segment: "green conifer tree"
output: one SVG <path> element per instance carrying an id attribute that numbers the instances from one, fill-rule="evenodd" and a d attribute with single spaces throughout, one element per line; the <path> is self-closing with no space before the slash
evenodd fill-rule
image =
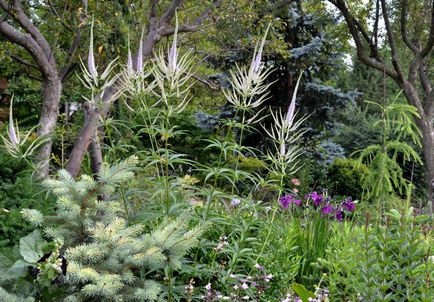
<path id="1" fill-rule="evenodd" d="M 150 233 L 145 233 L 145 224 L 130 224 L 127 220 L 124 205 L 114 194 L 119 186 L 134 177 L 134 171 L 138 158 L 132 157 L 114 166 L 103 168 L 97 180 L 85 175 L 78 180 L 74 180 L 67 171 L 61 170 L 57 179 L 47 179 L 44 183 L 57 197 L 57 213 L 52 216 L 46 216 L 35 210 L 26 209 L 22 211 L 23 216 L 36 227 L 44 227 L 45 236 L 55 242 L 61 242 L 59 259 L 63 257 L 68 263 L 62 277 L 62 261 L 57 261 L 58 268 L 56 278 L 67 285 L 67 293 L 63 294 L 61 301 L 156 301 L 166 297 L 170 301 L 174 285 L 172 281 L 164 283 L 163 278 L 180 268 L 185 254 L 194 246 L 204 229 L 201 225 L 189 229 L 188 214 L 184 214 L 176 219 L 166 219 L 157 229 Z M 48 274 L 44 271 L 46 266 L 38 263 L 38 277 Z M 15 296 L 9 294 L 12 302 Z M 46 261 L 53 261 L 49 256 Z M 104 195 L 104 200 L 99 199 Z"/>

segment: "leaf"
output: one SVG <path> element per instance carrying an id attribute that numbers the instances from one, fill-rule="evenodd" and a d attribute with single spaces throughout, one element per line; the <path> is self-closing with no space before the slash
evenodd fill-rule
<path id="1" fill-rule="evenodd" d="M 3 271 L 9 268 L 13 265 L 13 262 L 7 257 L 4 254 L 0 253 L 0 271 Z"/>
<path id="2" fill-rule="evenodd" d="M 43 255 L 42 247 L 45 242 L 46 241 L 42 239 L 40 232 L 37 230 L 33 231 L 33 232 L 26 236 L 21 238 L 20 241 L 20 253 L 23 258 L 27 261 L 31 263 L 37 263 L 37 262 Z"/>
<path id="3" fill-rule="evenodd" d="M 34 266 L 32 264 L 22 260 L 17 260 L 10 269 L 9 271 L 11 274 L 11 278 L 16 279 L 17 279 L 25 275 L 27 271 L 28 267 Z"/>
<path id="4" fill-rule="evenodd" d="M 299 284 L 293 284 L 292 288 L 294 291 L 299 297 L 303 302 L 308 302 L 309 300 L 307 299 L 311 298 L 315 298 L 315 294 L 312 292 L 307 290 L 303 285 Z"/>

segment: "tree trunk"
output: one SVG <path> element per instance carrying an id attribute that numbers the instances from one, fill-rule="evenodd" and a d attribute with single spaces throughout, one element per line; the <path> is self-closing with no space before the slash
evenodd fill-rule
<path id="1" fill-rule="evenodd" d="M 434 208 L 433 190 L 434 180 L 434 130 L 429 121 L 420 119 L 418 120 L 419 128 L 421 129 L 423 140 L 423 153 L 425 165 L 426 179 L 428 191 L 428 203 L 431 202 L 432 212 Z"/>
<path id="2" fill-rule="evenodd" d="M 47 177 L 49 172 L 49 166 L 53 141 L 51 136 L 53 132 L 57 122 L 59 111 L 59 106 L 62 89 L 62 84 L 57 74 L 56 74 L 44 79 L 43 84 L 43 93 L 42 108 L 39 123 L 38 136 L 48 135 L 49 137 L 48 141 L 40 149 L 37 156 L 38 164 L 36 172 L 38 178 L 42 179 Z"/>
<path id="3" fill-rule="evenodd" d="M 98 173 L 99 173 L 103 162 L 103 157 L 101 147 L 101 141 L 103 137 L 102 136 L 101 129 L 98 129 L 92 137 L 88 149 L 91 167 L 94 177 L 97 177 Z"/>
<path id="4" fill-rule="evenodd" d="M 93 104 L 87 103 L 84 108 L 85 112 L 85 122 L 83 127 L 80 131 L 78 135 L 72 150 L 67 164 L 66 169 L 74 178 L 78 176 L 80 169 L 82 160 L 87 149 L 88 149 L 91 139 L 95 134 L 98 127 L 98 123 L 100 115 L 100 111 L 96 108 L 92 108 Z"/>
<path id="5" fill-rule="evenodd" d="M 416 123 L 422 134 L 422 151 L 424 159 L 425 169 L 425 173 L 426 181 L 428 192 L 428 207 L 431 201 L 431 211 L 433 214 L 434 208 L 434 194 L 433 190 L 434 186 L 434 127 L 432 126 L 431 115 L 425 108 L 420 105 L 421 103 L 419 95 L 416 89 L 409 82 L 405 81 L 403 82 L 397 81 L 397 83 L 403 91 L 408 102 L 410 104 L 416 107 L 421 117 L 415 119 Z M 429 100 L 425 100 L 425 104 L 426 102 Z"/>

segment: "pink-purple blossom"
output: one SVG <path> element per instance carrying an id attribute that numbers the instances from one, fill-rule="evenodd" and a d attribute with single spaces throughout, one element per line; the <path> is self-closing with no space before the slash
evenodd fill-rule
<path id="1" fill-rule="evenodd" d="M 348 198 L 341 203 L 343 204 L 341 204 L 344 209 L 349 212 L 353 212 L 354 211 L 356 207 L 355 203 L 353 203 L 351 197 Z"/>
<path id="2" fill-rule="evenodd" d="M 306 195 L 305 196 L 306 202 L 303 203 L 305 210 L 310 208 L 309 212 L 310 211 L 319 212 L 323 218 L 334 220 L 342 221 L 356 209 L 356 204 L 353 202 L 351 197 L 339 200 L 330 196 L 313 191 Z M 279 198 L 279 203 L 282 208 L 287 209 L 291 203 L 301 206 L 302 204 L 302 200 L 298 199 L 295 195 L 291 194 L 286 194 Z M 310 199 L 313 203 L 308 203 Z"/>
<path id="3" fill-rule="evenodd" d="M 343 221 L 344 215 L 344 211 L 343 213 L 342 208 L 339 208 L 336 210 L 335 219 L 339 221 Z"/>
<path id="4" fill-rule="evenodd" d="M 317 207 L 320 205 L 323 200 L 323 196 L 315 191 L 306 196 L 306 198 L 308 198 L 312 199 L 313 203 L 314 206 Z"/>
<path id="5" fill-rule="evenodd" d="M 334 207 L 332 205 L 328 204 L 326 206 L 321 209 L 323 210 L 321 210 L 323 214 L 330 214 L 334 212 Z"/>
<path id="6" fill-rule="evenodd" d="M 297 205 L 301 205 L 301 200 L 296 198 L 294 195 L 290 194 L 286 194 L 286 195 L 281 196 L 279 200 L 279 204 L 280 204 L 282 208 L 288 208 L 291 203 L 293 203 Z"/>

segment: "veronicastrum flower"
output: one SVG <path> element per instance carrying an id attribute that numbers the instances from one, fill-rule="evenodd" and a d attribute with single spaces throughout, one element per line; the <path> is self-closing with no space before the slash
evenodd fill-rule
<path id="1" fill-rule="evenodd" d="M 125 92 L 128 97 L 134 97 L 146 94 L 152 91 L 155 85 L 155 81 L 148 80 L 149 76 L 153 73 L 151 71 L 145 72 L 146 68 L 146 64 L 143 60 L 142 52 L 143 48 L 142 44 L 143 34 L 142 35 L 139 44 L 137 55 L 137 70 L 134 69 L 129 37 L 128 40 L 128 49 L 127 62 L 125 67 L 120 78 L 123 84 Z M 148 110 L 148 105 L 142 102 L 142 104 L 145 108 L 143 109 Z M 133 110 L 129 105 L 125 102 L 126 106 L 131 110 Z"/>
<path id="2" fill-rule="evenodd" d="M 285 115 L 283 113 L 281 109 L 276 112 L 271 111 L 271 115 L 273 119 L 274 123 L 270 129 L 263 126 L 264 130 L 270 138 L 274 141 L 276 152 L 280 158 L 276 157 L 275 153 L 268 152 L 268 158 L 280 167 L 283 161 L 287 165 L 293 164 L 301 154 L 301 150 L 295 144 L 305 132 L 298 129 L 307 117 L 304 117 L 295 122 L 295 118 L 296 114 L 295 109 L 295 105 L 297 93 L 302 74 L 299 75 L 292 98 L 291 102 Z M 292 144 L 292 146 L 287 146 Z"/>
<path id="3" fill-rule="evenodd" d="M 230 78 L 231 89 L 223 90 L 223 92 L 227 100 L 238 110 L 249 111 L 260 106 L 268 97 L 268 89 L 273 83 L 264 84 L 266 79 L 272 71 L 270 68 L 266 69 L 262 63 L 262 56 L 267 34 L 271 24 L 271 22 L 267 28 L 266 32 L 261 42 L 256 45 L 249 69 L 243 67 L 239 67 L 236 63 L 236 71 L 230 70 L 231 80 Z"/>
<path id="4" fill-rule="evenodd" d="M 155 56 L 154 65 L 152 71 L 158 91 L 153 91 L 154 94 L 160 98 L 159 103 L 164 103 L 168 117 L 173 114 L 182 112 L 185 108 L 190 100 L 189 92 L 194 83 L 188 84 L 192 77 L 193 62 L 194 58 L 187 52 L 179 58 L 177 47 L 178 20 L 176 16 L 176 23 L 173 41 L 166 58 L 161 50 L 158 55 Z"/>
<path id="5" fill-rule="evenodd" d="M 98 75 L 96 67 L 93 49 L 94 44 L 93 43 L 93 34 L 94 22 L 93 19 L 91 24 L 90 39 L 90 43 L 88 53 L 88 69 L 87 69 L 90 76 L 96 83 Z"/>
<path id="6" fill-rule="evenodd" d="M 116 66 L 117 57 L 109 63 L 101 75 L 99 75 L 96 67 L 94 55 L 93 50 L 93 27 L 94 25 L 93 21 L 91 27 L 90 40 L 88 54 L 88 58 L 87 65 L 80 59 L 81 63 L 82 75 L 83 76 L 78 78 L 87 89 L 91 90 L 92 96 L 89 98 L 84 98 L 90 103 L 95 104 L 95 100 L 94 95 L 100 93 L 100 100 L 104 99 L 108 88 L 109 88 L 115 84 L 119 78 L 119 74 L 112 75 L 113 71 Z M 110 102 L 116 99 L 123 93 L 124 88 L 125 87 L 121 86 L 116 88 L 116 93 L 110 94 L 110 98 L 106 101 Z"/>
<path id="7" fill-rule="evenodd" d="M 24 151 L 22 148 L 27 142 L 33 133 L 37 126 L 31 128 L 21 139 L 18 123 L 13 121 L 13 103 L 14 97 L 12 97 L 10 105 L 9 115 L 8 136 L 7 138 L 2 135 L 0 135 L 3 141 L 8 152 L 12 157 L 27 160 L 27 157 L 31 156 L 37 149 L 48 141 L 48 136 L 41 136 L 33 140 L 28 147 Z"/>
<path id="8" fill-rule="evenodd" d="M 168 71 L 171 73 L 175 73 L 178 66 L 177 65 L 178 61 L 177 44 L 178 22 L 178 17 L 176 13 L 175 16 L 175 20 L 176 26 L 175 24 L 175 29 L 172 46 L 171 47 L 169 52 L 168 53 Z"/>
<path id="9" fill-rule="evenodd" d="M 142 30 L 141 36 L 140 38 L 138 50 L 137 55 L 137 68 L 136 68 L 138 73 L 142 73 L 144 69 L 143 60 L 143 40 L 144 30 Z"/>

